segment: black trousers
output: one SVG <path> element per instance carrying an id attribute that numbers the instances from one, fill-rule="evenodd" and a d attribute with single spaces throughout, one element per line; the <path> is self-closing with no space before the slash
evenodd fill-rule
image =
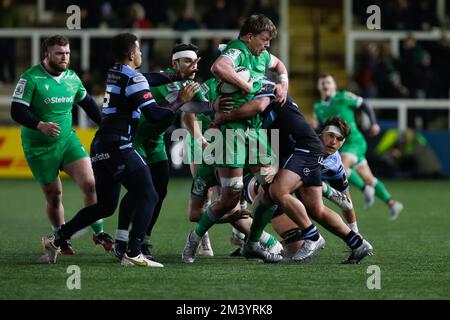
<path id="1" fill-rule="evenodd" d="M 153 215 L 146 233 L 148 237 L 150 236 L 154 226 L 159 216 L 163 202 L 167 194 L 167 189 L 169 178 L 169 164 L 168 160 L 164 160 L 149 165 L 150 170 L 152 178 L 153 184 L 158 195 L 158 201 L 153 211 Z M 131 222 L 131 218 L 129 214 L 130 209 L 134 201 L 133 196 L 129 191 L 123 198 L 121 202 L 119 210 L 118 229 L 124 230 L 128 230 L 129 226 Z"/>
<path id="2" fill-rule="evenodd" d="M 132 228 L 129 236 L 131 245 L 135 247 L 139 245 L 144 238 L 152 217 L 153 212 L 158 201 L 158 196 L 153 185 L 151 174 L 148 166 L 135 150 L 131 148 L 118 151 L 111 151 L 111 146 L 103 149 L 101 144 L 96 144 L 94 140 L 91 151 L 91 157 L 96 184 L 97 204 L 85 208 L 79 211 L 74 218 L 62 226 L 60 233 L 62 239 L 68 239 L 76 232 L 88 226 L 99 219 L 111 216 L 117 207 L 120 194 L 121 184 L 125 187 L 130 195 L 131 201 L 126 213 L 130 218 L 132 222 Z"/>

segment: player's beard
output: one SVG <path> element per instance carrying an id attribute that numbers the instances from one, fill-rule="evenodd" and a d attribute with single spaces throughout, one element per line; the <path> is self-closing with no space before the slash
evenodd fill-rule
<path id="1" fill-rule="evenodd" d="M 48 63 L 48 64 L 54 71 L 59 72 L 63 72 L 67 70 L 70 64 L 70 62 L 69 62 L 64 66 L 60 64 L 58 64 L 54 62 L 49 60 Z"/>

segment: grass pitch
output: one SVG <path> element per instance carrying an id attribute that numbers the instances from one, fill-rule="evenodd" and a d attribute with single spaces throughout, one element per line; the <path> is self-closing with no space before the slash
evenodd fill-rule
<path id="1" fill-rule="evenodd" d="M 377 199 L 374 207 L 368 210 L 362 209 L 362 194 L 357 190 L 351 189 L 359 220 L 359 230 L 374 246 L 374 256 L 364 259 L 360 265 L 342 265 L 338 263 L 348 255 L 343 242 L 321 228 L 328 245 L 310 263 L 302 265 L 268 265 L 256 261 L 228 257 L 235 248 L 228 240 L 231 229 L 228 225 L 214 226 L 210 233 L 215 257 L 199 257 L 194 265 L 186 265 L 181 262 L 181 254 L 187 233 L 195 226 L 187 220 L 187 207 L 190 188 L 190 180 L 170 180 L 168 195 L 153 234 L 154 253 L 158 260 L 166 266 L 162 269 L 122 268 L 113 256 L 104 252 L 100 246 L 94 246 L 90 234 L 71 241 L 78 254 L 74 256 L 61 256 L 56 265 L 36 265 L 32 263 L 41 253 L 39 238 L 50 231 L 45 212 L 43 196 L 36 182 L 25 180 L 0 180 L 0 299 L 156 299 L 160 300 L 193 299 L 263 299 L 271 300 L 322 299 L 450 299 L 450 181 L 385 181 L 386 185 L 395 197 L 404 202 L 405 208 L 396 222 L 388 221 L 388 208 Z M 82 204 L 80 192 L 70 180 L 63 180 L 63 198 L 67 219 L 73 216 Z M 70 265 L 79 265 L 81 274 L 81 290 L 69 290 L 66 284 L 71 273 L 66 272 Z M 367 284 L 371 274 L 367 273 L 369 265 L 379 266 L 381 273 L 381 289 L 368 290 Z M 114 235 L 117 219 L 117 213 L 106 222 L 106 231 Z"/>

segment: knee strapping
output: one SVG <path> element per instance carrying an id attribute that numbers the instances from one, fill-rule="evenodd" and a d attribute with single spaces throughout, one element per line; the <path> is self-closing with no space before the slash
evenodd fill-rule
<path id="1" fill-rule="evenodd" d="M 224 178 L 220 177 L 221 186 L 225 188 L 229 188 L 233 190 L 234 191 L 238 192 L 242 190 L 244 186 L 243 179 L 242 175 L 238 177 Z"/>

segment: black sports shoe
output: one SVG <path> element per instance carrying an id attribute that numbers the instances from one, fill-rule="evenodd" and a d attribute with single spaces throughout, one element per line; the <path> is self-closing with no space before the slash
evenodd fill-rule
<path id="1" fill-rule="evenodd" d="M 60 246 L 61 254 L 64 255 L 75 255 L 75 251 L 71 245 L 71 244 L 66 240 L 62 242 Z"/>
<path id="2" fill-rule="evenodd" d="M 120 262 L 126 252 L 127 248 L 127 243 L 126 241 L 116 240 L 112 248 L 112 251 L 119 260 Z"/>
<path id="3" fill-rule="evenodd" d="M 241 247 L 239 247 L 229 255 L 232 257 L 241 257 L 242 255 L 240 251 L 241 251 Z"/>
<path id="4" fill-rule="evenodd" d="M 92 238 L 95 244 L 100 244 L 104 247 L 105 251 L 109 251 L 112 250 L 112 249 L 114 242 L 113 238 L 111 236 L 104 232 L 99 232 L 101 233 L 95 234 L 93 236 L 93 238 Z"/>
<path id="5" fill-rule="evenodd" d="M 153 247 L 149 244 L 142 244 L 141 247 L 141 253 L 149 260 L 154 260 L 154 258 L 150 250 Z"/>

